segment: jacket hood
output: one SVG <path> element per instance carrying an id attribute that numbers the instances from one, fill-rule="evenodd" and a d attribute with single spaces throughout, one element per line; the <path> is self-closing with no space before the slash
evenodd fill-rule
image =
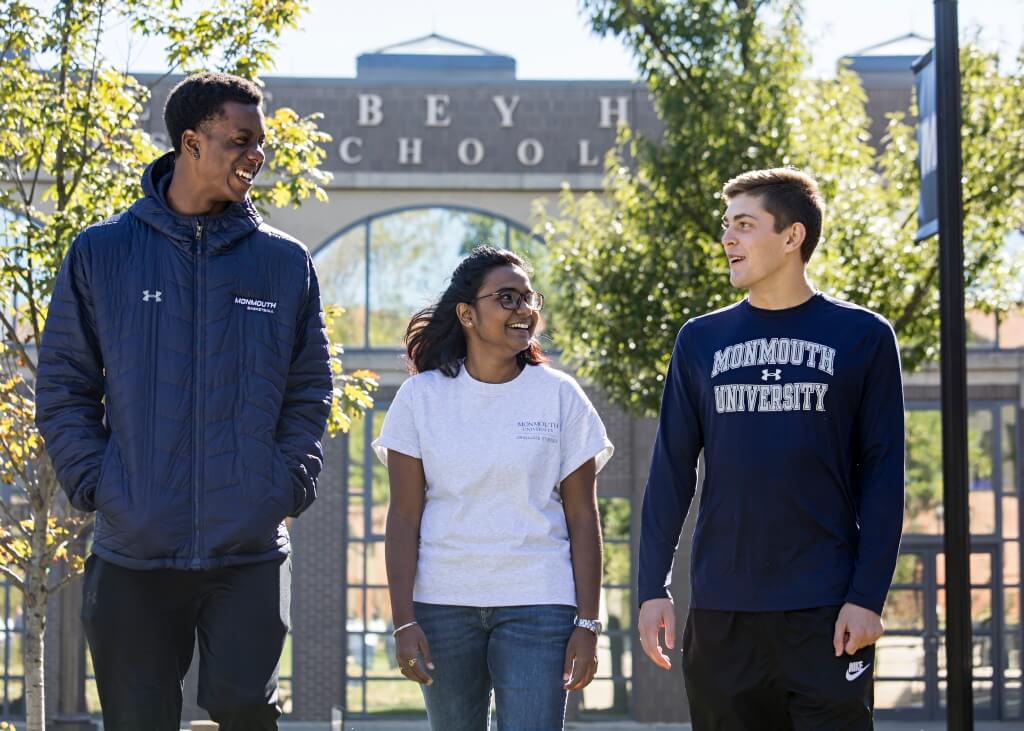
<path id="1" fill-rule="evenodd" d="M 262 219 L 248 197 L 241 203 L 230 203 L 222 213 L 216 216 L 183 216 L 173 211 L 167 201 L 166 195 L 173 173 L 175 162 L 175 153 L 171 150 L 148 165 L 141 179 L 144 196 L 133 204 L 130 209 L 131 213 L 166 236 L 176 244 L 190 251 L 195 237 L 197 222 L 203 221 L 205 228 L 205 239 L 211 252 L 219 252 L 231 247 L 235 242 L 256 230 L 262 223 Z"/>

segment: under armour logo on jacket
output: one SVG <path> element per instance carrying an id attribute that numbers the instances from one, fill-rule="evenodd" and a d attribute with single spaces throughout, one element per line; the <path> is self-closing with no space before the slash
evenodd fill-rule
<path id="1" fill-rule="evenodd" d="M 778 382 L 781 378 L 781 369 L 776 369 L 772 371 L 768 369 L 762 369 L 762 380 L 765 381 L 769 380 L 770 378 Z"/>
<path id="2" fill-rule="evenodd" d="M 152 300 L 156 302 L 160 302 L 162 301 L 161 297 L 162 293 L 161 291 L 152 291 L 148 290 L 143 290 L 143 297 L 142 299 L 144 302 Z"/>

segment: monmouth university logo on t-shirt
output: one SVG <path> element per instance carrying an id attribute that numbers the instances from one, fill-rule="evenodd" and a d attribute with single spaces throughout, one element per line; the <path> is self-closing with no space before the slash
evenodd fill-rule
<path id="1" fill-rule="evenodd" d="M 711 379 L 724 372 L 747 367 L 758 367 L 760 383 L 749 384 L 739 383 L 714 386 L 716 413 L 760 412 L 826 411 L 826 400 L 829 384 L 803 380 L 806 369 L 833 376 L 837 350 L 829 346 L 800 339 L 780 338 L 760 338 L 730 345 L 714 353 Z M 794 373 L 798 380 L 790 380 Z"/>
<path id="2" fill-rule="evenodd" d="M 527 441 L 543 441 L 553 443 L 559 443 L 560 422 L 556 421 L 538 420 L 517 420 L 515 427 L 515 439 Z"/>

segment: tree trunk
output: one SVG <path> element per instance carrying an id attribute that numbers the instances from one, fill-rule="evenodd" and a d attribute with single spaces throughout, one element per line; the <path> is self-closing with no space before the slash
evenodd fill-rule
<path id="1" fill-rule="evenodd" d="M 40 521 L 37 512 L 35 526 L 44 525 L 44 530 L 34 529 L 32 536 L 32 550 L 25 576 L 24 606 L 26 635 L 24 652 L 26 715 L 26 731 L 45 731 L 44 650 L 44 639 L 48 593 L 46 568 L 44 563 L 46 547 L 46 520 Z"/>

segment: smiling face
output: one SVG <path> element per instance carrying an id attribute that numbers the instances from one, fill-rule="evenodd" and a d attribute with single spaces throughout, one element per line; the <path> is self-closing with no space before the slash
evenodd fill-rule
<path id="1" fill-rule="evenodd" d="M 259 105 L 225 101 L 220 113 L 200 124 L 198 130 L 187 130 L 183 136 L 183 154 L 190 155 L 194 164 L 194 177 L 201 189 L 195 192 L 208 200 L 212 206 L 244 201 L 266 157 L 263 148 L 266 138 L 266 130 L 263 113 Z"/>
<path id="2" fill-rule="evenodd" d="M 774 216 L 762 207 L 759 196 L 751 194 L 740 194 L 731 199 L 722 221 L 723 230 L 721 241 L 729 263 L 730 282 L 734 287 L 749 290 L 770 285 L 804 270 L 799 248 L 804 238 L 804 224 L 796 223 L 783 227 L 782 231 L 776 231 L 776 222 Z"/>
<path id="3" fill-rule="evenodd" d="M 500 294 L 509 293 L 514 301 L 519 295 L 533 292 L 528 275 L 522 268 L 512 265 L 505 265 L 489 270 L 475 296 L 476 302 L 458 305 L 458 314 L 466 336 L 468 346 L 486 349 L 492 355 L 512 359 L 528 347 L 540 321 L 539 313 L 529 308 L 524 301 L 520 301 L 518 308 L 514 310 L 503 309 Z"/>

